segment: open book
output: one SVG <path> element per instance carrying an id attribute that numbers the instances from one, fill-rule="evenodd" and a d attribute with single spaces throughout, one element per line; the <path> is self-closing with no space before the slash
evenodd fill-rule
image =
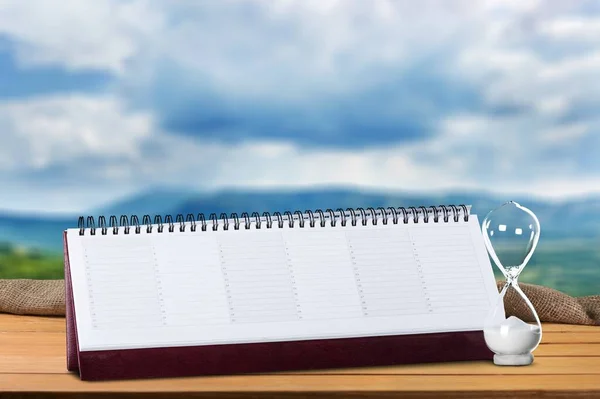
<path id="1" fill-rule="evenodd" d="M 101 216 L 97 226 L 92 218 L 65 233 L 70 332 L 77 344 L 70 343 L 71 369 L 79 368 L 82 378 L 101 379 L 170 375 L 163 370 L 126 372 L 128 356 L 159 360 L 177 353 L 214 353 L 225 347 L 237 348 L 236 356 L 220 362 L 242 362 L 245 366 L 238 370 L 230 364 L 224 366 L 212 357 L 198 358 L 197 363 L 209 361 L 215 363 L 172 375 L 188 375 L 226 372 L 263 371 L 296 368 L 292 359 L 281 359 L 281 353 L 271 353 L 296 342 L 310 348 L 310 342 L 323 349 L 314 361 L 315 367 L 323 367 L 316 359 L 325 356 L 326 343 L 337 345 L 374 341 L 379 337 L 435 336 L 455 332 L 474 332 L 476 358 L 489 358 L 481 333 L 484 319 L 498 294 L 477 218 L 464 206 L 359 209 L 277 213 L 231 215 L 206 219 L 202 215 L 142 221 L 111 217 L 109 223 Z M 263 348 L 260 354 L 271 358 L 253 363 L 243 349 L 255 350 Z M 97 360 L 103 357 L 123 361 L 121 373 Z"/>

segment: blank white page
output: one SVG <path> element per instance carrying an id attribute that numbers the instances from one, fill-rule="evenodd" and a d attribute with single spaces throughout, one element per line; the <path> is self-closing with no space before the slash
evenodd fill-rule
<path id="1" fill-rule="evenodd" d="M 298 340 L 476 330 L 483 328 L 483 320 L 498 294 L 476 215 L 471 215 L 468 222 L 429 223 L 369 224 L 326 226 L 284 227 L 240 229 L 196 231 L 157 232 L 147 233 L 144 227 L 139 234 L 113 234 L 111 227 L 105 235 L 79 235 L 79 229 L 68 230 L 67 235 L 79 345 L 81 351 L 158 347 Z"/>

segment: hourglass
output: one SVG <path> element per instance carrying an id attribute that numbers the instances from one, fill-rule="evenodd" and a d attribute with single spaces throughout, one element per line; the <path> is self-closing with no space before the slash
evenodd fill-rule
<path id="1" fill-rule="evenodd" d="M 494 364 L 499 365 L 528 365 L 532 363 L 534 358 L 532 353 L 540 343 L 542 335 L 542 327 L 538 316 L 533 306 L 518 284 L 518 278 L 530 259 L 538 243 L 540 232 L 539 221 L 533 212 L 515 202 L 511 201 L 504 204 L 487 215 L 482 224 L 482 231 L 486 247 L 491 257 L 506 279 L 495 305 L 490 311 L 485 321 L 484 328 L 484 338 L 489 349 L 494 352 Z M 522 316 L 524 320 L 514 316 L 506 317 L 505 308 L 505 300 L 508 296 L 510 300 L 511 309 L 515 310 Z"/>

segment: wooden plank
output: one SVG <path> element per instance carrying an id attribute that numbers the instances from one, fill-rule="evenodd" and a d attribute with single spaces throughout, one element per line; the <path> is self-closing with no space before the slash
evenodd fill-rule
<path id="1" fill-rule="evenodd" d="M 534 353 L 539 356 L 572 356 L 578 354 L 582 356 L 600 356 L 600 334 L 581 334 L 560 333 L 557 339 L 557 335 L 546 337 Z M 24 353 L 30 353 L 35 347 L 35 353 L 40 354 L 57 353 L 57 349 L 64 351 L 66 343 L 66 339 L 65 334 L 50 332 L 46 333 L 26 332 L 5 332 L 0 334 L 0 347 L 6 347 L 11 354 Z"/>
<path id="2" fill-rule="evenodd" d="M 62 333 L 54 333 L 48 332 L 44 333 L 26 332 L 5 332 L 0 334 L 0 347 L 5 348 L 2 352 L 6 355 L 30 355 L 34 356 L 41 355 L 56 355 L 64 353 L 66 344 L 66 336 Z M 546 356 L 600 356 L 600 345 L 596 334 L 586 334 L 594 337 L 591 343 L 569 343 L 568 338 L 564 338 L 563 343 L 555 343 L 543 342 L 536 350 L 534 354 L 541 357 Z M 585 335 L 579 334 L 576 336 L 578 340 L 585 340 Z M 567 335 L 571 335 L 568 333 L 561 333 Z"/>
<path id="3" fill-rule="evenodd" d="M 4 355 L 0 356 L 0 374 L 20 373 L 21 374 L 67 374 L 68 372 L 66 368 L 66 358 L 64 354 L 61 356 L 35 356 L 37 357 L 26 356 Z"/>
<path id="4" fill-rule="evenodd" d="M 544 325 L 543 342 L 535 353 L 535 364 L 529 367 L 498 367 L 488 362 L 466 362 L 318 371 L 307 371 L 239 376 L 204 377 L 91 383 L 81 382 L 75 374 L 67 373 L 65 362 L 65 318 L 0 315 L 0 396 L 5 397 L 11 392 L 18 397 L 20 392 L 58 392 L 75 395 L 87 392 L 95 392 L 111 398 L 118 394 L 142 395 L 146 392 L 158 392 L 156 398 L 179 392 L 181 397 L 223 394 L 228 397 L 259 394 L 273 397 L 307 395 L 312 397 L 330 395 L 344 397 L 349 395 L 391 397 L 399 393 L 404 397 L 452 397 L 498 397 L 498 395 L 516 397 L 600 397 L 600 328 L 587 326 L 555 325 Z"/>
<path id="5" fill-rule="evenodd" d="M 406 375 L 565 375 L 596 374 L 600 379 L 600 357 L 538 357 L 531 367 L 497 367 L 491 361 L 424 364 L 382 367 L 356 368 L 273 373 L 273 375 Z M 4 373 L 41 374 L 67 374 L 65 356 L 35 356 L 3 355 L 0 359 L 0 374 Z"/>
<path id="6" fill-rule="evenodd" d="M 52 331 L 56 332 L 65 331 L 65 321 L 64 317 L 52 317 L 26 316 L 6 314 L 0 314 L 0 332 L 7 331 Z M 569 332 L 596 333 L 600 330 L 600 326 L 590 326 L 548 323 L 543 323 L 543 332 Z"/>
<path id="7" fill-rule="evenodd" d="M 0 333 L 0 344 L 5 345 L 11 344 L 14 345 L 30 345 L 34 340 L 40 345 L 64 345 L 65 341 L 65 333 L 53 331 L 47 332 L 23 331 L 6 331 Z M 554 332 L 544 333 L 540 346 L 551 344 L 600 344 L 600 329 L 596 332 L 592 333 L 570 332 Z"/>
<path id="8" fill-rule="evenodd" d="M 50 317 L 28 316 L 5 314 L 0 314 L 0 332 L 19 331 L 30 331 L 65 332 L 65 319 L 62 317 Z M 543 323 L 543 332 L 569 332 L 592 333 L 600 333 L 600 326 L 587 326 L 577 325 L 559 324 Z"/>
<path id="9" fill-rule="evenodd" d="M 535 359 L 534 365 L 526 367 L 502 367 L 494 365 L 492 361 L 465 362 L 443 363 L 379 367 L 308 371 L 301 371 L 294 373 L 286 373 L 284 374 L 360 375 L 567 375 L 596 374 L 600 379 L 600 357 L 540 357 Z"/>
<path id="10" fill-rule="evenodd" d="M 58 329 L 50 323 L 41 322 L 41 330 L 36 330 L 32 329 L 33 322 L 23 327 L 13 326 L 12 330 L 6 329 L 4 331 L 0 330 L 0 340 L 10 340 L 16 344 L 23 342 L 31 342 L 34 336 L 41 343 L 50 344 L 61 340 L 65 341 L 65 331 Z M 577 343 L 581 344 L 590 343 L 600 343 L 600 328 L 585 332 L 577 331 L 545 332 L 543 333 L 541 345 L 557 343 Z"/>
<path id="11" fill-rule="evenodd" d="M 538 357 L 551 356 L 577 356 L 586 357 L 591 356 L 600 357 L 600 344 L 548 344 L 546 345 L 541 345 L 535 350 L 534 355 Z"/>
<path id="12" fill-rule="evenodd" d="M 44 332 L 24 331 L 20 332 L 14 331 L 9 332 L 0 332 L 0 344 L 6 345 L 10 343 L 14 345 L 28 345 L 35 341 L 37 345 L 53 345 L 57 344 L 64 345 L 66 337 L 64 332 Z M 565 332 L 557 333 L 547 333 L 543 334 L 541 346 L 552 344 L 596 344 L 600 343 L 600 330 L 596 333 Z"/>
<path id="13" fill-rule="evenodd" d="M 66 357 L 66 335 L 62 333 L 49 332 L 45 333 L 27 332 L 6 332 L 0 334 L 0 348 L 2 348 L 2 355 L 7 356 L 24 356 L 33 359 L 42 356 L 61 356 Z"/>
<path id="14" fill-rule="evenodd" d="M 591 343 L 600 343 L 600 328 L 595 332 L 543 332 L 542 336 L 542 340 L 541 344 L 564 343 L 576 343 L 580 344 Z"/>
<path id="15" fill-rule="evenodd" d="M 600 378 L 596 375 L 516 375 L 480 376 L 396 375 L 264 375 L 221 377 L 203 377 L 168 379 L 157 379 L 137 381 L 83 382 L 73 375 L 55 374 L 0 374 L 0 391 L 25 392 L 109 392 L 113 393 L 126 392 L 212 392 L 246 392 L 250 393 L 269 392 L 376 392 L 386 391 L 423 392 L 494 391 L 509 392 L 521 390 L 549 391 L 556 390 L 574 393 L 578 391 L 600 391 Z"/>
<path id="16" fill-rule="evenodd" d="M 600 330 L 600 326 L 575 325 L 565 324 L 561 324 L 543 323 L 542 328 L 543 332 L 575 332 L 594 333 Z"/>
<path id="17" fill-rule="evenodd" d="M 563 374 L 574 373 L 580 373 L 576 370 L 585 369 L 587 373 L 598 373 L 600 365 L 600 344 L 570 344 L 566 343 L 552 344 L 541 344 L 534 354 L 536 358 L 535 366 L 524 368 L 498 368 L 487 362 L 465 363 L 461 362 L 448 364 L 432 365 L 400 366 L 396 369 L 388 368 L 363 369 L 322 372 L 328 374 L 341 372 L 348 374 L 406 373 L 411 374 L 419 373 L 464 374 L 490 374 L 505 373 L 544 374 L 557 373 L 562 361 L 566 369 Z M 0 333 L 0 345 L 3 349 L 0 359 L 0 373 L 14 372 L 33 373 L 66 373 L 65 364 L 65 336 L 61 333 L 33 333 L 29 332 L 17 333 Z M 568 337 L 571 333 L 559 333 Z M 593 336 L 593 334 L 584 334 L 584 338 L 588 336 Z"/>
<path id="18" fill-rule="evenodd" d="M 5 314 L 0 314 L 0 332 L 61 332 L 64 334 L 66 330 L 66 325 L 65 318 L 61 317 L 49 317 L 29 316 L 25 316 Z"/>

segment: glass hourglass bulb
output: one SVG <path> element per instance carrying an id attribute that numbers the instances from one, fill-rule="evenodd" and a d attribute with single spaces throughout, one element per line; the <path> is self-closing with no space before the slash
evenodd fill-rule
<path id="1" fill-rule="evenodd" d="M 539 221 L 533 212 L 515 202 L 511 201 L 504 204 L 487 215 L 482 224 L 482 231 L 486 247 L 491 257 L 506 279 L 505 283 L 497 298 L 496 302 L 486 318 L 484 326 L 484 333 L 485 341 L 489 349 L 494 352 L 494 363 L 498 365 L 527 365 L 533 362 L 533 352 L 540 343 L 542 335 L 542 327 L 538 316 L 533 306 L 518 284 L 518 277 L 532 256 L 538 243 L 540 232 Z M 517 313 L 521 318 L 514 316 L 506 317 L 508 313 Z"/>

